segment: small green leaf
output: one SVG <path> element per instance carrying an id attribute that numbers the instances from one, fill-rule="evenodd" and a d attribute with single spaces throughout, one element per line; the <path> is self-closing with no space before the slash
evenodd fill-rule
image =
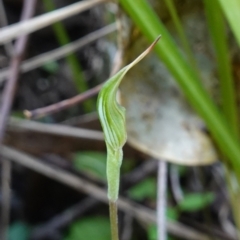
<path id="1" fill-rule="evenodd" d="M 157 240 L 157 228 L 155 224 L 153 224 L 149 226 L 148 229 L 147 233 L 148 235 L 148 240 Z"/>
<path id="2" fill-rule="evenodd" d="M 11 113 L 11 117 L 22 119 L 26 119 L 25 118 L 23 111 L 12 111 Z"/>
<path id="3" fill-rule="evenodd" d="M 151 51 L 161 37 L 158 37 L 151 45 L 147 50 L 146 50 L 137 58 L 131 63 L 122 69 L 107 81 L 104 85 L 98 96 L 97 106 L 99 117 L 103 130 L 105 138 L 107 149 L 107 170 L 108 192 L 108 196 L 110 200 L 115 202 L 118 197 L 119 187 L 120 169 L 123 157 L 122 148 L 126 142 L 127 136 L 125 125 L 125 111 L 124 107 L 120 106 L 116 100 L 116 96 L 118 88 L 123 78 L 130 69 L 140 61 Z"/>
<path id="4" fill-rule="evenodd" d="M 157 228 L 155 224 L 153 224 L 149 226 L 148 229 L 147 233 L 148 235 L 148 240 L 155 240 L 159 239 L 157 237 Z M 175 238 L 168 235 L 167 238 L 167 240 L 175 240 Z"/>
<path id="5" fill-rule="evenodd" d="M 141 201 L 147 198 L 154 199 L 156 198 L 156 180 L 153 178 L 149 178 L 145 180 L 144 180 L 130 189 L 128 192 L 128 195 L 133 199 L 139 201 Z"/>
<path id="6" fill-rule="evenodd" d="M 181 177 L 185 176 L 189 169 L 188 167 L 181 165 L 179 165 L 177 166 L 179 175 Z"/>
<path id="7" fill-rule="evenodd" d="M 166 216 L 168 220 L 177 220 L 179 216 L 179 213 L 177 209 L 172 207 L 167 207 Z"/>
<path id="8" fill-rule="evenodd" d="M 9 233 L 8 240 L 27 240 L 29 237 L 30 232 L 30 228 L 26 223 L 22 222 L 16 222 L 12 224 L 11 225 L 9 229 Z"/>
<path id="9" fill-rule="evenodd" d="M 107 157 L 105 153 L 99 152 L 79 152 L 73 155 L 73 166 L 78 170 L 85 171 L 89 173 L 89 174 L 99 178 L 102 180 L 106 180 L 106 159 Z"/>
<path id="10" fill-rule="evenodd" d="M 192 194 L 186 194 L 184 198 L 179 204 L 178 206 L 180 210 L 188 212 L 192 212 L 204 209 L 207 206 L 214 202 L 215 197 L 213 193 L 194 193 Z"/>
<path id="11" fill-rule="evenodd" d="M 51 74 L 53 74 L 57 73 L 58 69 L 59 71 L 59 66 L 57 62 L 55 61 L 50 61 L 46 63 L 41 67 L 45 70 L 45 71 Z"/>
<path id="12" fill-rule="evenodd" d="M 96 217 L 86 218 L 82 220 L 75 222 L 71 225 L 70 230 L 68 234 L 64 239 L 65 240 L 110 240 L 111 238 L 110 230 L 109 226 L 109 222 L 108 218 L 98 216 L 100 217 Z"/>

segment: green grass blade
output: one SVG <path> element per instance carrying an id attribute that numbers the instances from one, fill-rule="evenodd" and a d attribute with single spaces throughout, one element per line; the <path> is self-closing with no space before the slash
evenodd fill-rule
<path id="1" fill-rule="evenodd" d="M 217 108 L 210 98 L 201 84 L 196 73 L 189 65 L 180 53 L 169 33 L 150 6 L 145 0 L 134 1 L 130 0 L 120 0 L 120 3 L 149 41 L 153 41 L 160 33 L 162 36 L 161 42 L 156 45 L 155 50 L 158 55 L 178 82 L 186 96 L 193 106 L 198 112 L 201 115 L 215 139 L 219 147 L 230 161 L 235 171 L 240 175 L 240 148 L 238 142 L 227 127 L 227 125 Z"/>
<path id="2" fill-rule="evenodd" d="M 228 49 L 226 35 L 226 31 L 225 24 L 223 16 L 221 9 L 217 0 L 204 0 L 206 14 L 209 28 L 216 54 L 216 58 L 218 67 L 218 71 L 220 80 L 222 103 L 223 113 L 228 121 L 229 125 L 234 135 L 239 136 L 238 120 L 237 115 L 237 104 L 235 92 L 234 83 L 232 75 Z M 226 176 L 230 198 L 232 206 L 232 210 L 237 228 L 240 229 L 240 213 L 238 205 L 239 205 L 240 193 L 240 187 L 236 180 L 236 174 L 230 169 L 226 165 Z M 240 237 L 238 234 L 238 238 Z"/>
<path id="3" fill-rule="evenodd" d="M 88 90 L 88 87 L 85 80 L 83 75 L 81 66 L 79 62 L 75 53 L 71 53 L 65 57 L 72 73 L 73 80 L 77 89 L 80 93 L 85 91 Z M 58 41 L 61 46 L 65 45 L 71 42 L 65 28 L 61 22 L 57 22 L 52 25 L 52 26 Z M 93 100 L 88 100 L 83 103 L 83 106 L 86 112 L 89 112 L 94 109 L 95 104 Z M 51 11 L 55 10 L 55 6 L 52 0 L 43 0 L 44 5 L 47 11 Z"/>
<path id="4" fill-rule="evenodd" d="M 223 12 L 224 12 L 234 34 L 236 38 L 239 45 L 240 47 L 240 33 L 239 29 L 240 15 L 240 1 L 238 0 L 218 0 L 222 8 Z"/>
<path id="5" fill-rule="evenodd" d="M 239 130 L 238 126 L 236 92 L 235 94 L 234 82 L 231 71 L 231 67 L 230 62 L 226 36 L 226 31 L 225 24 L 221 10 L 219 4 L 217 0 L 204 0 L 206 14 L 209 28 L 211 36 L 215 50 L 218 69 L 218 73 L 220 81 L 222 104 L 223 111 L 228 122 L 231 129 L 232 127 L 232 133 L 238 135 Z"/>
<path id="6" fill-rule="evenodd" d="M 189 42 L 185 33 L 182 25 L 181 20 L 178 15 L 177 10 L 175 4 L 173 0 L 164 0 L 167 7 L 171 16 L 172 20 L 174 24 L 182 44 L 184 50 L 187 55 L 188 59 L 192 66 L 199 75 L 200 77 L 199 71 L 197 66 L 196 61 L 193 55 Z"/>

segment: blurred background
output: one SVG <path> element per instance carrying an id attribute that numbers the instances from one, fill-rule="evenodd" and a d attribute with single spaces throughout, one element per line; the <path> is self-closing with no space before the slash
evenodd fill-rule
<path id="1" fill-rule="evenodd" d="M 0 131 L 2 135 L 0 205 L 1 203 L 1 240 L 110 240 L 110 231 L 106 182 L 106 151 L 104 139 L 96 110 L 97 95 L 102 83 L 123 66 L 133 60 L 150 44 L 123 9 L 113 2 L 91 0 L 87 1 L 65 0 L 0 0 L 0 40 L 8 26 L 45 14 L 71 7 L 76 10 L 84 2 L 89 2 L 89 6 L 60 21 L 53 21 L 23 37 L 16 33 L 16 37 L 0 43 L 0 91 L 2 111 Z M 165 210 L 163 219 L 166 230 L 165 238 L 170 240 L 185 239 L 197 240 L 216 239 L 237 239 L 224 168 L 218 160 L 224 159 L 218 150 L 204 122 L 195 111 L 172 76 L 163 63 L 159 61 L 155 53 L 151 53 L 148 57 L 132 70 L 122 82 L 120 102 L 127 108 L 127 120 L 128 142 L 124 147 L 119 205 L 119 227 L 121 240 L 157 240 L 156 208 L 163 204 Z M 216 58 L 203 1 L 160 1 L 149 1 L 185 58 L 189 60 L 189 68 L 197 69 L 206 90 L 219 107 L 222 103 L 218 78 Z M 225 34 L 228 40 L 231 71 L 236 89 L 239 89 L 239 67 L 240 61 L 237 45 L 231 32 L 227 26 Z M 181 38 L 176 23 L 181 20 L 180 33 L 182 29 L 186 36 Z M 9 81 L 13 82 L 12 91 L 5 93 Z M 188 42 L 185 46 L 182 41 L 186 37 L 189 42 L 190 54 L 188 50 Z M 172 9 L 167 3 L 175 3 Z M 165 187 L 163 191 L 160 186 L 161 182 Z M 8 105 L 9 111 L 3 110 Z"/>

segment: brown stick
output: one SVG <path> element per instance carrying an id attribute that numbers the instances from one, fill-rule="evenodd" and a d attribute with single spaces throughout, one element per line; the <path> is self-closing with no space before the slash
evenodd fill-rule
<path id="1" fill-rule="evenodd" d="M 54 113 L 70 107 L 75 105 L 86 100 L 91 97 L 95 96 L 99 91 L 101 88 L 102 84 L 101 84 L 85 92 L 75 96 L 75 97 L 70 98 L 51 105 L 31 111 L 26 110 L 24 111 L 24 115 L 28 118 L 34 119 L 42 117 L 46 115 Z"/>
<path id="2" fill-rule="evenodd" d="M 1 171 L 2 173 L 1 183 L 2 187 L 2 191 L 1 214 L 0 236 L 0 239 L 5 240 L 6 240 L 8 236 L 7 235 L 10 217 L 11 187 L 10 188 L 11 182 L 11 162 L 7 161 L 4 158 L 1 163 L 2 167 Z M 0 0 L 0 22 L 1 26 L 7 26 L 8 22 L 4 6 L 2 0 Z M 13 52 L 13 46 L 11 42 L 4 44 L 5 50 L 9 58 L 10 58 Z"/>
<path id="3" fill-rule="evenodd" d="M 0 110 L 0 144 L 2 143 L 6 127 L 7 120 L 12 104 L 19 74 L 20 66 L 25 50 L 27 44 L 28 36 L 22 36 L 16 42 L 14 51 L 13 56 L 11 60 L 10 69 L 11 69 L 8 80 L 4 89 L 2 99 L 2 104 Z M 2 207 L 2 221 L 1 225 L 2 227 L 1 234 L 0 238 L 3 240 L 7 239 L 7 233 L 9 214 L 9 203 L 7 204 L 3 200 Z M 24 3 L 21 19 L 21 21 L 25 21 L 33 16 L 37 0 L 25 0 Z M 9 180 L 4 178 L 3 181 L 3 185 L 7 189 L 6 193 L 9 201 L 10 196 L 8 190 L 9 190 L 10 172 L 10 166 L 8 160 L 2 159 L 2 169 L 8 170 L 8 174 Z M 7 205 L 7 210 L 6 208 Z"/>
<path id="4" fill-rule="evenodd" d="M 11 61 L 10 67 L 11 71 L 10 70 L 9 78 L 4 89 L 3 95 L 2 99 L 3 99 L 1 108 L 0 109 L 0 141 L 1 143 L 4 135 L 6 123 L 12 104 L 14 96 L 20 69 L 20 64 L 22 60 L 24 54 L 28 39 L 28 36 L 22 36 L 16 42 L 12 60 Z M 33 16 L 37 0 L 25 0 L 24 3 L 21 21 L 25 21 Z"/>
<path id="5" fill-rule="evenodd" d="M 101 203 L 96 199 L 91 197 L 86 197 L 86 198 L 80 201 L 80 202 L 61 213 L 52 218 L 51 220 L 34 228 L 34 230 L 32 231 L 29 239 L 39 240 L 44 239 L 48 239 L 51 237 L 51 233 L 54 232 L 58 232 L 63 229 L 64 229 L 75 220 L 78 219 L 85 213 L 94 207 Z"/>
<path id="6" fill-rule="evenodd" d="M 79 39 L 61 47 L 54 49 L 44 53 L 38 55 L 22 62 L 20 70 L 23 73 L 33 70 L 45 64 L 46 62 L 58 60 L 65 57 L 70 53 L 75 52 L 80 49 L 93 42 L 115 31 L 116 31 L 116 25 L 113 23 L 93 32 L 90 33 Z M 5 68 L 0 71 L 0 83 L 2 83 L 8 75 L 10 71 L 10 69 L 9 68 Z"/>
<path id="7" fill-rule="evenodd" d="M 87 0 L 85 1 L 79 1 L 77 2 L 57 10 L 36 17 L 31 20 L 26 22 L 22 22 L 15 24 L 13 24 L 7 28 L 1 29 L 0 30 L 0 44 L 2 44 L 10 41 L 20 36 L 26 35 L 31 33 L 48 26 L 54 23 L 65 19 L 73 16 L 94 7 L 95 6 L 108 1 L 104 0 Z"/>

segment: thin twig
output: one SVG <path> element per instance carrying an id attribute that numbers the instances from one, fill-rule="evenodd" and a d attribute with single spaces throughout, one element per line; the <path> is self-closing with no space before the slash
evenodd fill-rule
<path id="1" fill-rule="evenodd" d="M 1 205 L 2 209 L 1 221 L 0 230 L 0 239 L 3 240 L 7 240 L 8 224 L 9 226 L 10 215 L 11 195 L 11 187 L 10 189 L 11 181 L 11 162 L 7 160 L 3 159 L 2 164 L 2 180 L 1 178 L 2 186 L 2 201 Z"/>
<path id="2" fill-rule="evenodd" d="M 158 236 L 158 240 L 165 240 L 167 239 L 166 222 L 166 199 L 167 193 L 166 195 L 167 187 L 167 162 L 160 160 L 158 164 L 158 183 L 157 206 L 157 224 Z"/>
<path id="3" fill-rule="evenodd" d="M 131 240 L 132 238 L 133 222 L 133 217 L 130 215 L 126 213 L 125 214 L 124 219 L 124 223 L 122 235 L 121 239 L 124 240 Z"/>
<path id="4" fill-rule="evenodd" d="M 47 62 L 58 60 L 64 57 L 70 53 L 75 52 L 80 49 L 89 44 L 115 31 L 116 31 L 116 25 L 114 22 L 113 24 L 106 26 L 87 35 L 79 39 L 64 46 L 39 55 L 35 57 L 29 59 L 22 62 L 21 69 L 20 69 L 22 73 L 24 73 L 35 69 L 42 66 L 43 65 Z M 0 71 L 0 82 L 4 81 L 8 75 L 10 70 L 7 68 Z"/>
<path id="5" fill-rule="evenodd" d="M 22 36 L 17 40 L 14 48 L 14 52 L 12 56 L 10 67 L 11 70 L 9 74 L 9 78 L 3 92 L 2 99 L 2 104 L 0 110 L 0 144 L 2 143 L 6 127 L 7 120 L 12 104 L 18 79 L 19 73 L 20 64 L 24 54 L 25 50 L 27 44 L 28 36 Z M 36 4 L 37 0 L 25 0 L 24 3 L 21 18 L 22 22 L 27 20 L 33 16 L 35 9 Z M 2 207 L 2 225 L 4 228 L 2 232 L 3 236 L 0 238 L 3 240 L 7 239 L 8 224 L 9 216 L 9 203 L 3 202 Z M 6 193 L 5 200 L 10 201 L 10 192 L 8 180 L 3 179 L 3 184 L 5 188 Z M 8 171 L 8 177 L 10 177 L 11 166 L 7 160 L 3 159 L 2 162 L 2 168 L 6 171 Z"/>
<path id="6" fill-rule="evenodd" d="M 5 130 L 5 127 L 7 120 L 11 107 L 15 92 L 18 77 L 19 73 L 20 64 L 24 54 L 26 45 L 27 45 L 28 36 L 21 36 L 17 41 L 15 45 L 14 54 L 14 55 L 11 61 L 10 68 L 11 70 L 9 74 L 9 79 L 4 89 L 2 99 L 3 99 L 0 111 L 0 142 L 2 142 Z M 24 3 L 22 15 L 21 20 L 23 22 L 32 17 L 34 13 L 35 7 L 37 1 L 35 0 L 25 0 Z"/>
<path id="7" fill-rule="evenodd" d="M 82 1 L 72 4 L 68 6 L 54 11 L 49 13 L 44 14 L 40 16 L 34 18 L 28 21 L 17 23 L 5 28 L 0 29 L 0 44 L 2 44 L 10 41 L 20 36 L 22 36 L 31 33 L 40 29 L 48 26 L 54 23 L 75 15 L 79 13 L 87 10 L 101 3 L 106 2 L 106 0 L 90 0 L 86 1 Z"/>
<path id="8" fill-rule="evenodd" d="M 88 123 L 91 123 L 98 120 L 98 116 L 97 112 L 93 112 L 89 113 L 86 113 L 86 114 L 73 117 L 70 118 L 63 121 L 61 121 L 61 124 L 72 126 L 77 126 L 84 125 Z"/>
<path id="9" fill-rule="evenodd" d="M 99 201 L 94 198 L 90 197 L 86 197 L 86 198 L 77 204 L 68 209 L 62 213 L 56 216 L 48 222 L 34 229 L 33 230 L 31 234 L 30 239 L 33 239 L 38 240 L 47 238 L 50 234 L 52 232 L 58 231 L 59 230 L 65 227 L 71 223 L 78 217 L 97 204 Z"/>
<path id="10" fill-rule="evenodd" d="M 1 181 L 2 185 L 2 195 L 1 212 L 0 233 L 0 239 L 4 240 L 8 238 L 7 235 L 10 218 L 11 195 L 11 166 L 11 162 L 4 159 L 2 159 L 2 177 Z M 1 26 L 7 26 L 8 22 L 4 6 L 2 0 L 0 0 L 0 16 Z M 4 45 L 5 49 L 6 52 L 9 58 L 10 58 L 13 52 L 13 47 L 12 43 L 9 42 Z"/>
<path id="11" fill-rule="evenodd" d="M 129 173 L 126 174 L 121 177 L 121 185 L 124 186 L 124 190 L 125 192 L 126 188 L 129 188 L 140 182 L 146 178 L 148 176 L 153 173 L 155 173 L 158 166 L 158 161 L 157 161 L 154 159 L 148 159 L 147 161 L 143 161 L 145 162 L 139 166 L 135 168 Z"/>
<path id="12" fill-rule="evenodd" d="M 8 124 L 8 129 L 18 131 L 36 131 L 34 132 L 53 134 L 55 135 L 72 137 L 84 139 L 90 139 L 102 141 L 104 140 L 103 133 L 99 131 L 73 127 L 59 124 L 47 124 L 33 121 L 25 120 L 20 120 L 15 118 L 11 118 Z"/>
<path id="13" fill-rule="evenodd" d="M 24 166 L 43 175 L 60 182 L 72 188 L 85 193 L 105 203 L 108 203 L 108 200 L 106 190 L 100 188 L 81 178 L 59 168 L 50 166 L 36 158 L 29 155 L 5 146 L 0 147 L 0 154 L 4 157 Z M 118 200 L 118 205 L 121 210 L 129 214 L 142 221 L 149 223 L 156 223 L 156 218 L 155 211 L 152 210 L 130 201 L 120 196 Z M 167 230 L 173 235 L 178 236 L 184 239 L 195 240 L 210 240 L 211 238 L 204 234 L 196 231 L 180 223 L 174 222 L 167 222 Z"/>
<path id="14" fill-rule="evenodd" d="M 196 221 L 191 218 L 182 217 L 182 218 L 185 223 L 186 224 L 190 224 L 188 225 L 195 228 L 193 229 L 198 229 L 199 231 L 204 232 L 209 235 L 214 236 L 215 239 L 234 240 L 232 239 L 237 240 L 237 237 L 232 236 L 225 231 L 224 230 L 220 230 L 212 226 L 206 225 L 204 223 L 200 223 Z"/>
<path id="15" fill-rule="evenodd" d="M 75 105 L 87 99 L 96 95 L 100 90 L 102 86 L 102 84 L 99 84 L 93 88 L 83 93 L 79 94 L 74 97 L 64 100 L 48 106 L 31 111 L 26 110 L 24 111 L 24 115 L 28 118 L 35 119 L 46 116 L 47 115 L 52 114 L 57 112 Z"/>

